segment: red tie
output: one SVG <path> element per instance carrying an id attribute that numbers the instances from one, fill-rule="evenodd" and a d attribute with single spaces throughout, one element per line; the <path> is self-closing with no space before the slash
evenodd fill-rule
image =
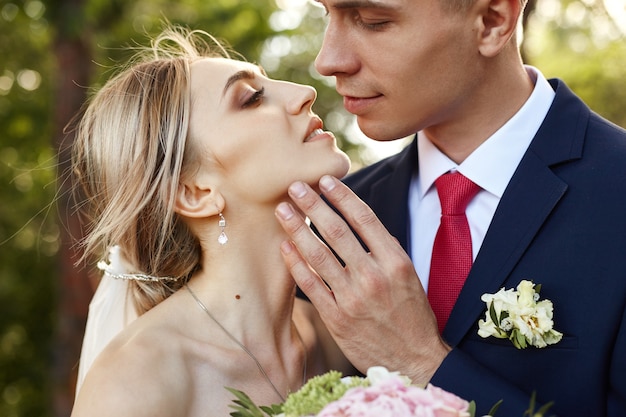
<path id="1" fill-rule="evenodd" d="M 441 222 L 434 241 L 428 287 L 428 298 L 437 319 L 439 331 L 442 332 L 471 267 L 473 262 L 471 237 L 465 211 L 468 204 L 481 188 L 458 172 L 444 174 L 435 181 L 442 209 Z"/>

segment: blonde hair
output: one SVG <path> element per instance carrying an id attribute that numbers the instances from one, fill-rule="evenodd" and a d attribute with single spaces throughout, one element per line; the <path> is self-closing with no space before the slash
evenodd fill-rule
<path id="1" fill-rule="evenodd" d="M 225 48 L 208 33 L 169 27 L 153 40 L 150 47 L 141 49 L 123 70 L 112 77 L 88 102 L 77 127 L 72 152 L 72 172 L 74 176 L 77 206 L 86 221 L 86 235 L 81 243 L 84 250 L 83 260 L 94 256 L 102 259 L 112 245 L 119 245 L 125 259 L 137 273 L 179 278 L 175 281 L 144 282 L 130 281 L 137 313 L 142 314 L 166 298 L 182 286 L 199 266 L 201 253 L 198 240 L 174 211 L 176 193 L 181 177 L 188 175 L 194 166 L 193 151 L 187 142 L 190 107 L 190 63 L 202 57 L 231 57 Z"/>

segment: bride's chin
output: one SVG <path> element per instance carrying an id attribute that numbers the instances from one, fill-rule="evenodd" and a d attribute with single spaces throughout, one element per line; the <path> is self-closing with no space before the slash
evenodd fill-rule
<path id="1" fill-rule="evenodd" d="M 337 164 L 336 168 L 333 173 L 329 173 L 329 175 L 332 175 L 337 178 L 341 179 L 349 173 L 351 165 L 351 162 L 349 158 L 345 153 L 341 152 L 339 160 Z"/>
<path id="2" fill-rule="evenodd" d="M 351 161 L 345 153 L 339 151 L 332 157 L 332 163 L 328 163 L 324 168 L 321 164 L 314 166 L 321 169 L 307 179 L 303 178 L 298 179 L 306 183 L 319 194 L 320 193 L 319 182 L 323 176 L 328 175 L 341 179 L 349 173 L 351 165 Z M 330 162 L 331 158 L 329 158 L 324 162 Z"/>

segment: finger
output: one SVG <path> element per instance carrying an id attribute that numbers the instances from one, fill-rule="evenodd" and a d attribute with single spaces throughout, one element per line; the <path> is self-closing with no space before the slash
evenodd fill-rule
<path id="1" fill-rule="evenodd" d="M 315 271 L 311 268 L 298 251 L 294 244 L 290 241 L 286 241 L 281 244 L 280 248 L 284 261 L 296 283 L 321 314 L 325 313 L 327 314 L 338 309 L 332 291 Z"/>
<path id="2" fill-rule="evenodd" d="M 345 281 L 345 273 L 343 267 L 329 248 L 319 239 L 305 222 L 295 211 L 291 205 L 283 202 L 277 206 L 276 213 L 279 222 L 288 235 L 293 241 L 297 247 L 300 255 L 307 266 L 317 272 L 318 276 L 324 277 L 332 289 L 341 284 Z M 319 197 L 316 193 L 310 192 L 313 194 L 330 210 L 326 204 Z"/>
<path id="3" fill-rule="evenodd" d="M 396 238 L 390 234 L 371 208 L 365 203 L 353 192 L 347 186 L 337 179 L 331 176 L 325 176 L 320 179 L 320 188 L 327 199 L 343 216 L 346 221 L 350 226 L 358 235 L 374 257 L 379 253 L 389 255 L 390 251 L 394 249 L 404 252 Z M 329 245 L 343 258 L 342 246 L 335 246 L 336 242 L 332 235 L 326 236 L 322 230 L 324 223 L 318 223 L 316 219 L 309 216 Z"/>
<path id="4" fill-rule="evenodd" d="M 288 192 L 293 201 L 304 214 L 311 219 L 317 230 L 328 244 L 339 256 L 347 265 L 357 265 L 363 262 L 366 262 L 364 256 L 366 253 L 362 245 L 344 220 L 309 186 L 301 182 L 296 182 L 290 186 Z M 300 251 L 313 267 L 325 277 L 326 277 L 318 267 L 318 263 L 313 259 L 313 254 L 301 245 L 300 241 L 294 240 Z"/>

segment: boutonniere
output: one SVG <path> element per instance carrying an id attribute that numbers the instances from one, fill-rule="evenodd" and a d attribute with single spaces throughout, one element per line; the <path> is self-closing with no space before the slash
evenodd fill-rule
<path id="1" fill-rule="evenodd" d="M 542 348 L 548 345 L 558 343 L 563 334 L 553 329 L 553 305 L 551 301 L 546 299 L 539 301 L 539 293 L 542 285 L 535 285 L 530 281 L 522 280 L 515 290 L 503 288 L 495 294 L 485 294 L 480 298 L 488 305 L 484 320 L 479 320 L 479 327 L 478 334 L 484 338 L 491 336 L 510 340 L 516 348 L 523 349 L 530 345 L 535 347 Z"/>

